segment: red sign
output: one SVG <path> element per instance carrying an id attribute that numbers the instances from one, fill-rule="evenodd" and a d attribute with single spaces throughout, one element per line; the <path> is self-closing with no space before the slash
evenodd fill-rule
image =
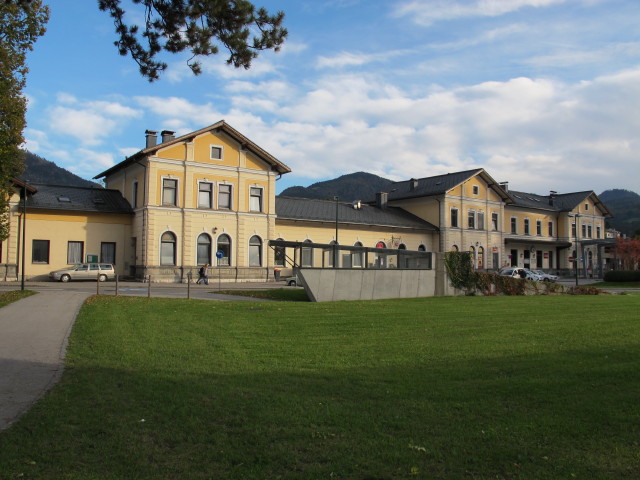
<path id="1" fill-rule="evenodd" d="M 568 262 L 573 262 L 573 260 L 574 260 L 572 256 L 570 256 L 568 260 L 570 261 Z"/>

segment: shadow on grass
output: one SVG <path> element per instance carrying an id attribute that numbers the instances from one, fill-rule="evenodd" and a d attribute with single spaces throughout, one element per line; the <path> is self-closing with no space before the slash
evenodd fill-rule
<path id="1" fill-rule="evenodd" d="M 259 479 L 272 478 L 295 479 L 493 478 L 555 479 L 572 477 L 596 479 L 640 478 L 637 456 L 640 424 L 637 350 L 629 349 L 577 351 L 475 361 L 440 362 L 406 365 L 384 365 L 384 359 L 371 368 L 317 369 L 312 365 L 292 371 L 270 371 L 256 363 L 254 371 L 239 376 L 165 371 L 112 370 L 100 368 L 67 368 L 61 383 L 15 426 L 0 434 L 0 478 L 66 479 L 174 478 Z"/>

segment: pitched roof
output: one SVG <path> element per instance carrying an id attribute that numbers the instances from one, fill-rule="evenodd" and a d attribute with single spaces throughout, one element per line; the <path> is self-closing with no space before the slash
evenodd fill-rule
<path id="1" fill-rule="evenodd" d="M 611 212 L 593 191 L 572 192 L 564 194 L 542 195 L 516 191 L 512 190 L 509 192 L 514 199 L 514 206 L 529 208 L 534 208 L 562 212 L 570 212 L 585 200 L 590 197 L 607 218 L 612 216 Z"/>
<path id="2" fill-rule="evenodd" d="M 131 206 L 119 191 L 110 189 L 34 184 L 37 192 L 28 196 L 27 203 L 27 209 L 39 209 L 106 213 L 133 214 Z"/>
<path id="3" fill-rule="evenodd" d="M 464 171 L 439 175 L 417 179 L 412 179 L 393 183 L 389 188 L 388 195 L 388 200 L 390 201 L 424 197 L 442 195 L 467 180 L 479 174 L 487 184 L 491 187 L 501 196 L 503 200 L 510 203 L 512 199 L 506 191 L 482 168 L 477 168 Z"/>
<path id="4" fill-rule="evenodd" d="M 366 225 L 385 227 L 405 228 L 436 231 L 437 227 L 400 208 L 392 207 L 381 209 L 371 205 L 361 204 L 360 208 L 355 208 L 352 203 L 338 202 L 337 209 L 338 222 L 343 224 Z M 336 222 L 336 201 L 276 196 L 276 213 L 278 219 L 319 222 Z"/>
<path id="5" fill-rule="evenodd" d="M 204 128 L 158 144 L 152 147 L 146 148 L 141 150 L 119 163 L 95 176 L 94 179 L 102 178 L 120 169 L 133 163 L 141 158 L 154 153 L 163 148 L 186 141 L 191 141 L 197 136 L 212 131 L 225 133 L 242 145 L 242 147 L 250 151 L 273 167 L 278 173 L 283 174 L 291 172 L 291 169 L 287 166 L 236 130 L 223 120 Z"/>

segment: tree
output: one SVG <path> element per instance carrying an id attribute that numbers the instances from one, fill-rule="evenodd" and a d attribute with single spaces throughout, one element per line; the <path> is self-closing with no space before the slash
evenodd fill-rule
<path id="1" fill-rule="evenodd" d="M 24 153 L 19 149 L 24 140 L 22 135 L 25 126 L 26 100 L 22 93 L 26 80 L 28 69 L 25 62 L 27 52 L 31 50 L 38 37 L 44 34 L 49 14 L 48 8 L 42 4 L 42 0 L 24 0 L 15 2 L 7 1 L 0 2 L 0 241 L 7 237 L 9 227 L 7 213 L 9 200 L 12 193 L 11 180 L 21 172 Z"/>
<path id="2" fill-rule="evenodd" d="M 192 56 L 188 63 L 195 75 L 201 74 L 201 65 L 197 58 L 217 54 L 219 50 L 217 41 L 231 53 L 226 62 L 236 67 L 250 68 L 252 60 L 263 50 L 272 49 L 278 52 L 287 35 L 287 30 L 282 27 L 283 11 L 271 16 L 263 7 L 257 10 L 249 0 L 129 0 L 134 4 L 141 4 L 144 8 L 144 22 L 142 35 L 140 25 L 128 25 L 125 20 L 126 11 L 121 6 L 123 0 L 98 0 L 100 10 L 108 12 L 113 19 L 119 39 L 114 43 L 122 56 L 130 55 L 139 66 L 140 73 L 150 81 L 158 80 L 160 74 L 168 66 L 155 58 L 162 51 L 177 53 L 189 50 Z"/>
<path id="3" fill-rule="evenodd" d="M 640 239 L 623 238 L 619 237 L 616 240 L 616 246 L 614 250 L 615 255 L 620 261 L 623 269 L 632 270 L 637 270 L 640 262 Z"/>

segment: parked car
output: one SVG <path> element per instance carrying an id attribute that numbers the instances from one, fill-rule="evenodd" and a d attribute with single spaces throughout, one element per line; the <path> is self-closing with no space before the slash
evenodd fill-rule
<path id="1" fill-rule="evenodd" d="M 558 280 L 558 276 L 556 275 L 546 273 L 541 270 L 533 270 L 533 272 L 539 276 L 540 276 L 541 280 L 547 282 L 555 282 Z"/>
<path id="2" fill-rule="evenodd" d="M 73 266 L 75 267 L 50 272 L 49 276 L 52 280 L 64 282 L 67 282 L 71 280 L 96 280 L 103 282 L 115 277 L 114 268 L 112 264 L 96 263 L 86 263 Z"/>
<path id="3" fill-rule="evenodd" d="M 296 287 L 298 284 L 298 279 L 297 275 L 296 275 L 286 278 L 285 279 L 286 285 L 293 287 Z"/>
<path id="4" fill-rule="evenodd" d="M 540 281 L 541 277 L 537 274 L 530 270 L 520 267 L 509 267 L 501 269 L 498 273 L 499 275 L 512 277 L 517 278 L 523 278 L 536 281 Z"/>

